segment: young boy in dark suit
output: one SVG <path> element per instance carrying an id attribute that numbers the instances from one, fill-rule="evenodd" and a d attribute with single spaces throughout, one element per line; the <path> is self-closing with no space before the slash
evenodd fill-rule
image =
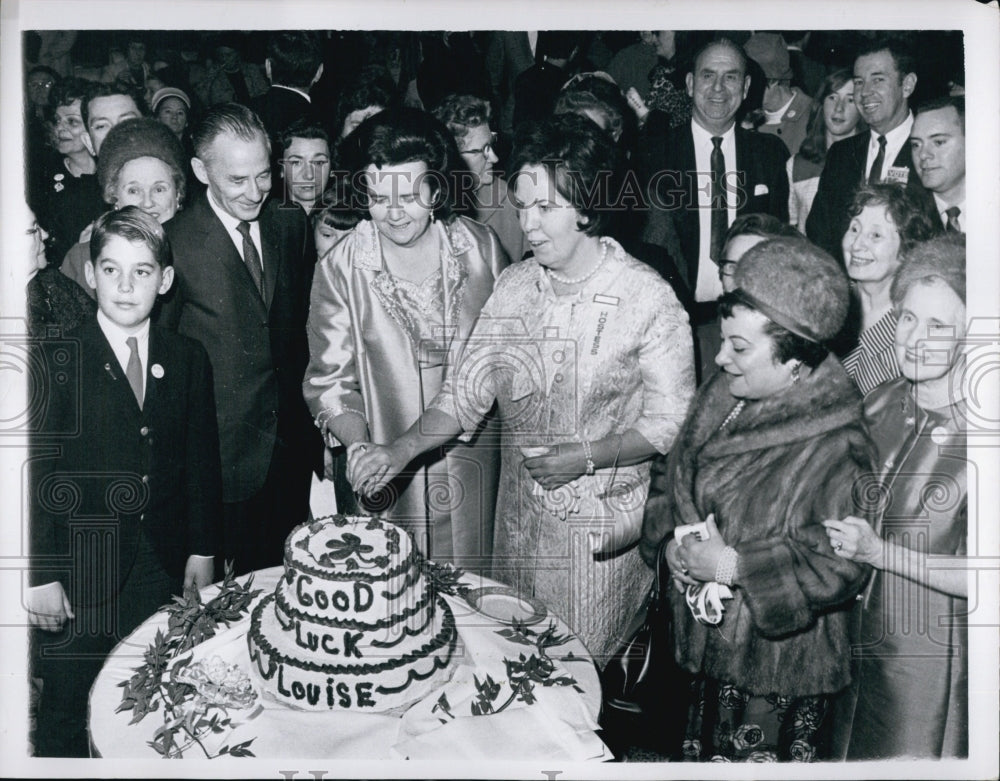
<path id="1" fill-rule="evenodd" d="M 133 206 L 103 215 L 94 227 L 85 277 L 98 298 L 98 316 L 66 335 L 79 349 L 65 350 L 60 369 L 70 381 L 49 383 L 46 413 L 35 434 L 32 464 L 31 581 L 27 602 L 30 623 L 35 627 L 35 675 L 43 679 L 35 740 L 36 756 L 87 756 L 86 714 L 89 689 L 110 649 L 184 587 L 202 587 L 212 582 L 221 508 L 221 469 L 211 367 L 201 343 L 150 324 L 150 315 L 158 296 L 168 291 L 173 280 L 170 246 L 158 221 Z"/>

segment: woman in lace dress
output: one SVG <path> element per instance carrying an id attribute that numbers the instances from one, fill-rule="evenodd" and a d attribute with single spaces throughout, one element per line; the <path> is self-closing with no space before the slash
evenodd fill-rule
<path id="1" fill-rule="evenodd" d="M 363 123 L 342 148 L 342 161 L 353 173 L 356 200 L 366 217 L 319 262 L 315 272 L 308 325 L 310 360 L 304 382 L 304 396 L 330 448 L 359 447 L 370 441 L 392 441 L 414 423 L 441 386 L 445 368 L 470 330 L 508 259 L 492 229 L 454 215 L 440 174 L 457 154 L 447 128 L 422 111 L 407 109 L 383 112 Z M 413 462 L 378 495 L 370 497 L 361 510 L 381 514 L 412 532 L 422 553 L 441 561 L 453 561 L 473 569 L 489 559 L 497 469 L 495 450 L 486 430 L 470 444 L 448 443 Z"/>
<path id="2" fill-rule="evenodd" d="M 445 387 L 418 425 L 387 447 L 372 449 L 352 460 L 348 471 L 356 488 L 376 490 L 416 454 L 446 437 L 474 431 L 483 414 L 497 401 L 503 430 L 501 479 L 494 540 L 493 577 L 541 600 L 568 623 L 598 659 L 614 651 L 650 580 L 635 545 L 648 485 L 649 459 L 669 450 L 694 390 L 692 337 L 687 317 L 669 285 L 654 271 L 628 255 L 607 233 L 614 203 L 590 198 L 604 173 L 618 170 L 613 141 L 588 119 L 570 113 L 522 128 L 515 140 L 513 190 L 533 257 L 512 266 L 502 275 Z M 605 192 L 615 193 L 613 176 Z"/>

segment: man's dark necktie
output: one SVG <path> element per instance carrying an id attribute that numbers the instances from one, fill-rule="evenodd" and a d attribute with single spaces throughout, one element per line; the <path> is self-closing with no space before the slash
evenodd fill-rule
<path id="1" fill-rule="evenodd" d="M 244 262 L 251 275 L 259 294 L 263 295 L 262 280 L 262 266 L 260 256 L 250 234 L 250 223 L 246 221 L 241 221 L 238 226 L 237 230 L 243 236 L 243 256 Z"/>
<path id="2" fill-rule="evenodd" d="M 945 210 L 945 215 L 947 216 L 946 227 L 945 225 L 946 232 L 961 232 L 961 228 L 959 224 L 958 218 L 961 213 L 960 207 L 952 206 Z"/>
<path id="3" fill-rule="evenodd" d="M 724 186 L 725 168 L 725 161 L 721 146 L 723 138 L 719 137 L 712 137 L 713 148 L 710 159 L 711 171 L 711 233 L 710 258 L 717 263 L 722 255 L 724 238 L 728 228 L 728 218 Z"/>
<path id="4" fill-rule="evenodd" d="M 885 159 L 885 153 L 887 141 L 884 135 L 880 135 L 877 140 L 879 145 L 879 149 L 869 174 L 868 183 L 872 185 L 879 184 L 882 180 L 882 170 Z"/>
<path id="5" fill-rule="evenodd" d="M 126 376 L 141 410 L 143 405 L 143 375 L 141 363 L 138 352 L 137 338 L 133 336 L 126 338 L 126 343 L 130 351 L 129 359 L 126 366 Z"/>

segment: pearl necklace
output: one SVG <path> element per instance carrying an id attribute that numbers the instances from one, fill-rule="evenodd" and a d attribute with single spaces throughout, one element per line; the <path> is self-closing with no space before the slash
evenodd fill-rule
<path id="1" fill-rule="evenodd" d="M 593 277 L 603 265 L 607 257 L 608 251 L 608 244 L 604 241 L 601 257 L 596 265 L 588 272 L 581 276 L 573 278 L 563 277 L 551 269 L 547 268 L 546 270 L 550 278 L 564 285 L 573 285 L 582 283 L 587 281 Z"/>
<path id="2" fill-rule="evenodd" d="M 737 418 L 744 408 L 746 404 L 746 399 L 740 399 L 724 420 L 720 426 L 720 429 L 725 429 Z"/>

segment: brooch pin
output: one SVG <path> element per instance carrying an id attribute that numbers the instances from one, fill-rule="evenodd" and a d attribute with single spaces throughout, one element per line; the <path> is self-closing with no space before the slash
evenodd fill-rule
<path id="1" fill-rule="evenodd" d="M 57 192 L 61 192 L 64 188 L 63 184 L 59 182 L 57 182 L 54 186 L 54 190 Z"/>
<path id="2" fill-rule="evenodd" d="M 53 179 L 57 182 L 61 182 L 64 178 L 64 174 L 60 173 L 58 173 L 54 175 Z"/>
<path id="3" fill-rule="evenodd" d="M 156 363 L 151 366 L 151 373 L 154 378 L 159 379 L 163 378 L 165 373 L 163 368 L 160 364 Z"/>

